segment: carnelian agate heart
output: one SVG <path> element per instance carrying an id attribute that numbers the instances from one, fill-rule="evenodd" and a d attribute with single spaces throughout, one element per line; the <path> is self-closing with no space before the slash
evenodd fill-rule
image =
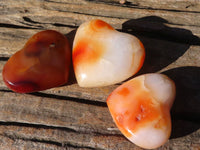
<path id="1" fill-rule="evenodd" d="M 68 40 L 65 36 L 58 32 L 51 30 L 45 30 L 47 31 L 42 31 L 32 36 L 21 50 L 17 52 L 8 60 L 3 69 L 3 79 L 7 86 L 12 90 L 16 92 L 22 93 L 26 93 L 38 91 L 43 90 L 61 85 L 68 81 L 69 70 L 71 59 L 71 51 Z"/>
<path id="2" fill-rule="evenodd" d="M 73 50 L 72 54 L 73 58 L 73 64 L 76 77 L 79 86 L 84 87 L 93 87 L 104 86 L 114 84 L 122 81 L 130 77 L 139 71 L 143 64 L 145 55 L 145 51 L 142 43 L 136 37 L 126 33 L 122 33 L 117 31 L 107 23 L 101 20 L 94 20 L 87 22 L 83 23 L 78 29 L 76 33 L 73 45 Z"/>
<path id="3" fill-rule="evenodd" d="M 116 124 L 122 133 L 132 142 L 139 146 L 147 149 L 151 149 L 156 148 L 164 144 L 168 139 L 171 133 L 171 126 L 170 109 L 172 106 L 175 96 L 175 85 L 173 81 L 166 76 L 161 74 L 153 73 L 139 76 L 128 81 L 123 84 L 113 91 L 110 95 L 107 100 L 107 104 L 113 119 Z"/>

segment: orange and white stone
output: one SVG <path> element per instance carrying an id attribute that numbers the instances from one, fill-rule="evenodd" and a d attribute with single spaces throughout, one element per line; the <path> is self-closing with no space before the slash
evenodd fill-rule
<path id="1" fill-rule="evenodd" d="M 143 148 L 150 149 L 156 148 L 162 145 L 169 139 L 171 132 L 171 124 L 170 109 L 172 106 L 175 96 L 176 91 L 174 82 L 165 75 L 160 74 L 156 73 L 152 73 L 139 76 L 128 81 L 123 84 L 113 91 L 110 95 L 107 100 L 107 104 L 110 112 L 114 121 L 119 129 L 130 141 L 139 146 Z"/>
<path id="2" fill-rule="evenodd" d="M 144 47 L 140 40 L 134 36 L 126 33 L 122 33 L 117 31 L 111 26 L 105 22 L 101 20 L 94 20 L 87 22 L 83 23 L 77 30 L 73 45 L 73 64 L 76 77 L 79 86 L 84 87 L 93 87 L 104 86 L 114 84 L 122 81 L 128 78 L 137 73 L 142 66 L 144 61 L 145 53 Z"/>

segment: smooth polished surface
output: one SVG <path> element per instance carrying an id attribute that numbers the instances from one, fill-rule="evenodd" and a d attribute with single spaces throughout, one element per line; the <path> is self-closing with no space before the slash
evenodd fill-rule
<path id="1" fill-rule="evenodd" d="M 32 36 L 21 50 L 17 52 L 8 60 L 3 69 L 3 79 L 6 85 L 12 90 L 16 92 L 23 93 L 28 93 L 43 90 L 54 87 L 59 86 L 66 83 L 68 80 L 70 63 L 71 59 L 71 52 L 69 44 L 67 38 L 59 32 L 51 30 L 45 30 L 47 31 L 42 31 Z"/>
<path id="2" fill-rule="evenodd" d="M 171 123 L 170 110 L 174 100 L 176 91 L 174 82 L 165 75 L 154 73 L 139 76 L 128 81 L 123 84 L 111 93 L 107 100 L 107 104 L 114 121 L 122 133 L 132 142 L 139 146 L 144 148 L 149 149 L 157 148 L 165 143 L 169 139 L 171 132 Z"/>
<path id="3" fill-rule="evenodd" d="M 80 87 L 94 87 L 105 86 L 117 83 L 122 81 L 130 77 L 139 71 L 143 64 L 145 56 L 145 52 L 144 47 L 140 40 L 134 36 L 126 33 L 122 33 L 117 31 L 111 26 L 105 22 L 101 20 L 91 20 L 91 21 L 83 23 L 77 30 L 73 45 L 73 64 L 77 81 Z"/>

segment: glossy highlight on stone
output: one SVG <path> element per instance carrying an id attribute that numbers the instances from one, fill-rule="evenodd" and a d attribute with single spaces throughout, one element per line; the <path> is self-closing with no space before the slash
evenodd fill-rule
<path id="1" fill-rule="evenodd" d="M 71 61 L 71 49 L 68 41 L 66 37 L 60 33 L 56 31 L 52 30 L 46 30 L 37 33 L 30 38 L 22 49 L 17 52 L 8 60 L 3 69 L 3 79 L 6 85 L 12 90 L 16 92 L 23 93 L 27 93 L 39 91 L 47 89 L 61 85 L 67 83 L 69 74 L 69 69 Z"/>
<path id="2" fill-rule="evenodd" d="M 165 75 L 156 73 L 141 75 L 130 80 L 124 83 L 112 92 L 107 99 L 107 104 L 112 117 L 114 121 L 119 129 L 130 141 L 139 146 L 143 148 L 150 149 L 158 148 L 162 145 L 169 139 L 171 132 L 171 123 L 170 110 L 172 106 L 175 96 L 176 91 L 174 82 Z"/>
<path id="3" fill-rule="evenodd" d="M 105 86 L 117 83 L 127 79 L 128 78 L 137 73 L 142 66 L 144 61 L 145 56 L 145 52 L 144 47 L 140 40 L 134 36 L 129 34 L 116 31 L 112 26 L 101 20 L 92 20 L 82 24 L 78 29 L 76 33 L 74 41 L 73 46 L 72 56 L 74 69 L 77 81 L 80 87 L 94 87 Z"/>

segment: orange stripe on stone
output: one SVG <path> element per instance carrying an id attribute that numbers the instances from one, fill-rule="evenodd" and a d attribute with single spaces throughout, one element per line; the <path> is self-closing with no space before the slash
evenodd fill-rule
<path id="1" fill-rule="evenodd" d="M 91 25 L 90 23 L 91 26 L 90 26 L 92 30 L 97 32 L 101 30 L 102 29 L 106 29 L 106 28 L 110 30 L 114 30 L 114 28 L 112 26 L 105 22 L 101 20 L 95 20 L 91 21 Z"/>
<path id="2" fill-rule="evenodd" d="M 104 51 L 104 47 L 100 44 L 98 42 L 92 41 L 88 41 L 87 39 L 83 39 L 85 40 L 78 41 L 74 49 L 73 50 L 73 61 L 74 67 L 75 67 L 80 64 L 83 63 L 83 64 L 86 63 L 90 63 L 88 64 L 94 63 L 99 60 L 102 56 Z"/>

